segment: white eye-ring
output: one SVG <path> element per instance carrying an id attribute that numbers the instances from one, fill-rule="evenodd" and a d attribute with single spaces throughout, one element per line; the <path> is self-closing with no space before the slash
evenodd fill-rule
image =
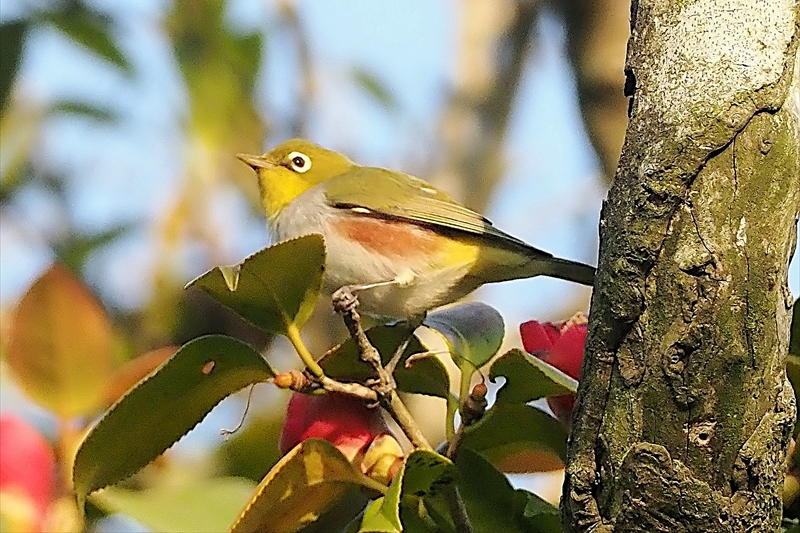
<path id="1" fill-rule="evenodd" d="M 306 155 L 302 153 L 294 151 L 290 153 L 287 158 L 290 166 L 293 170 L 299 173 L 304 173 L 311 168 L 311 162 L 310 158 Z"/>

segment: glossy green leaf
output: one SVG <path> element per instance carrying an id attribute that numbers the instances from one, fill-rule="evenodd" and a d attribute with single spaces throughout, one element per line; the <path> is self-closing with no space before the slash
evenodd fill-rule
<path id="1" fill-rule="evenodd" d="M 498 311 L 488 305 L 478 302 L 468 302 L 433 312 L 426 317 L 424 325 L 439 333 L 444 339 L 456 364 L 465 372 L 476 370 L 486 364 L 499 350 L 505 334 L 504 323 L 502 318 Z"/>
<path id="2" fill-rule="evenodd" d="M 503 462 L 512 459 L 514 455 L 529 450 L 549 452 L 564 461 L 566 456 L 566 448 L 567 432 L 560 422 L 537 408 L 522 404 L 510 404 L 498 401 L 487 412 L 482 419 L 469 427 L 465 432 L 462 447 L 471 449 L 481 454 L 494 464 L 502 466 Z"/>
<path id="3" fill-rule="evenodd" d="M 499 377 L 504 377 L 506 382 L 497 393 L 497 400 L 508 403 L 525 403 L 545 397 L 577 393 L 577 381 L 573 379 L 554 367 L 537 358 L 518 349 L 513 349 L 503 355 L 493 362 L 490 371 L 490 378 L 493 382 Z"/>
<path id="4" fill-rule="evenodd" d="M 366 494 L 376 495 L 384 491 L 385 487 L 365 476 L 356 468 L 329 442 L 319 439 L 309 439 L 299 444 L 281 459 L 259 485 L 257 491 L 231 528 L 231 533 L 289 533 L 304 528 L 312 528 L 329 510 L 348 500 L 353 504 L 348 506 L 353 518 L 367 504 Z"/>
<path id="5" fill-rule="evenodd" d="M 504 474 L 499 471 L 480 455 L 468 449 L 460 449 L 455 461 L 460 477 L 459 489 L 469 518 L 475 533 L 561 533 L 559 510 L 528 491 L 514 489 Z"/>
<path id="6" fill-rule="evenodd" d="M 65 418 L 93 414 L 101 407 L 107 383 L 113 370 L 113 337 L 112 326 L 106 312 L 84 284 L 61 265 L 55 264 L 38 278 L 23 297 L 17 307 L 10 333 L 6 362 L 20 387 L 39 404 Z"/>
<path id="7" fill-rule="evenodd" d="M 293 327 L 299 329 L 311 315 L 321 290 L 325 258 L 325 250 L 322 235 L 313 234 L 275 244 L 250 256 L 235 267 L 216 267 L 189 283 L 187 287 L 196 286 L 256 326 L 274 334 L 286 334 L 288 328 Z"/>
<path id="8" fill-rule="evenodd" d="M 107 513 L 120 512 L 132 517 L 152 530 L 163 533 L 203 533 L 226 532 L 252 495 L 256 486 L 254 482 L 240 478 L 228 477 L 185 482 L 175 485 L 158 485 L 143 491 L 135 491 L 110 487 L 92 496 L 91 501 Z"/>
<path id="9" fill-rule="evenodd" d="M 427 352 L 414 335 L 405 350 L 395 372 L 395 378 L 400 391 L 422 394 L 445 398 L 449 390 L 449 377 L 443 364 L 434 356 L 416 358 L 409 362 L 409 357 Z M 352 339 L 348 340 L 327 352 L 318 362 L 328 376 L 341 381 L 361 382 L 373 376 L 372 367 L 360 359 L 356 345 Z M 401 344 L 411 333 L 407 325 L 399 324 L 389 326 L 383 325 L 372 328 L 365 333 L 379 352 L 384 363 L 388 363 Z"/>
<path id="10" fill-rule="evenodd" d="M 107 61 L 127 73 L 131 73 L 131 66 L 121 49 L 116 43 L 112 34 L 112 24 L 108 17 L 87 7 L 84 3 L 77 0 L 67 0 L 59 4 L 58 8 L 54 10 L 41 12 L 39 16 L 44 20 L 52 24 L 73 41 L 83 46 L 97 56 Z"/>
<path id="11" fill-rule="evenodd" d="M 109 409 L 80 445 L 75 460 L 73 476 L 75 490 L 81 502 L 93 491 L 124 479 L 145 466 L 182 437 L 204 418 L 216 404 L 226 397 L 248 385 L 274 378 L 274 372 L 256 350 L 238 340 L 220 335 L 212 335 L 195 339 L 186 344 L 167 361 L 139 383 Z"/>
<path id="12" fill-rule="evenodd" d="M 9 95 L 17 74 L 21 58 L 24 40 L 28 29 L 28 23 L 24 20 L 18 20 L 0 24 L 0 114 L 4 111 L 8 101 Z"/>

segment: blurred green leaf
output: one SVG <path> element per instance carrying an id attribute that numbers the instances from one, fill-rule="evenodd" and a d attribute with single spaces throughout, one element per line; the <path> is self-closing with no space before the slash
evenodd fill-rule
<path id="1" fill-rule="evenodd" d="M 355 68 L 351 70 L 351 76 L 357 86 L 380 105 L 388 110 L 393 111 L 397 110 L 399 106 L 397 101 L 394 97 L 391 92 L 379 78 L 374 74 L 362 68 Z"/>
<path id="2" fill-rule="evenodd" d="M 112 23 L 108 17 L 90 8 L 78 0 L 70 0 L 59 3 L 57 8 L 47 11 L 42 11 L 38 14 L 37 18 L 50 23 L 64 33 L 67 37 L 86 48 L 99 57 L 109 62 L 127 74 L 131 72 L 131 66 L 124 54 L 114 40 L 112 36 Z"/>
<path id="3" fill-rule="evenodd" d="M 238 431 L 231 435 L 215 452 L 216 461 L 227 475 L 244 477 L 258 482 L 263 479 L 270 469 L 281 457 L 277 445 L 285 417 L 284 411 L 273 408 L 253 416 L 248 416 L 246 425 Z"/>
<path id="4" fill-rule="evenodd" d="M 118 120 L 118 114 L 110 108 L 106 108 L 91 104 L 75 101 L 66 100 L 53 103 L 48 107 L 48 112 L 52 114 L 73 115 L 91 119 L 101 122 L 109 123 Z"/>
<path id="5" fill-rule="evenodd" d="M 75 490 L 81 503 L 93 491 L 125 479 L 153 460 L 199 423 L 222 399 L 250 384 L 261 382 L 274 377 L 273 371 L 259 353 L 247 345 L 233 338 L 217 335 L 197 338 L 186 344 L 161 366 L 138 384 L 109 409 L 80 445 L 75 459 L 73 476 Z"/>
<path id="6" fill-rule="evenodd" d="M 300 328 L 310 316 L 321 291 L 325 258 L 324 242 L 321 235 L 313 234 L 275 244 L 252 255 L 235 267 L 216 267 L 189 283 L 187 287 L 196 286 L 256 326 L 273 333 L 286 335 L 288 328 Z"/>
<path id="7" fill-rule="evenodd" d="M 81 272 L 87 260 L 92 253 L 112 243 L 122 236 L 132 228 L 132 224 L 120 224 L 103 231 L 91 235 L 71 234 L 64 239 L 54 244 L 54 251 L 60 262 L 72 272 Z"/>
<path id="8" fill-rule="evenodd" d="M 513 489 L 506 476 L 480 455 L 468 449 L 460 449 L 455 461 L 460 477 L 459 489 L 475 533 L 561 533 L 559 510 L 528 491 Z"/>
<path id="9" fill-rule="evenodd" d="M 575 394 L 577 390 L 577 381 L 536 357 L 516 349 L 512 349 L 493 362 L 490 371 L 490 378 L 493 382 L 499 377 L 504 377 L 506 382 L 497 393 L 497 400 L 508 403 L 526 403 L 540 398 L 568 394 Z"/>
<path id="10" fill-rule="evenodd" d="M 479 302 L 468 302 L 436 311 L 428 315 L 424 322 L 425 326 L 439 333 L 444 339 L 456 364 L 461 368 L 462 372 L 471 373 L 486 364 L 499 350 L 505 334 L 504 322 L 498 311 L 490 306 Z"/>
<path id="11" fill-rule="evenodd" d="M 300 529 L 322 531 L 316 522 L 339 503 L 349 501 L 348 509 L 337 509 L 342 515 L 352 514 L 351 519 L 366 505 L 365 489 L 374 495 L 384 492 L 385 487 L 365 476 L 356 468 L 329 442 L 319 439 L 308 439 L 299 444 L 281 459 L 264 479 L 249 503 L 231 528 L 231 533 L 290 533 Z M 346 523 L 350 520 L 342 520 L 339 524 Z"/>
<path id="12" fill-rule="evenodd" d="M 409 356 L 427 352 L 417 338 L 412 336 L 397 366 L 395 377 L 399 390 L 406 392 L 423 394 L 445 398 L 449 390 L 449 377 L 443 364 L 434 356 L 416 358 L 409 362 Z M 356 345 L 352 338 L 328 351 L 318 362 L 329 377 L 342 381 L 361 382 L 373 376 L 372 367 L 360 359 Z M 365 333 L 380 354 L 384 365 L 388 362 L 399 347 L 412 333 L 406 324 L 375 326 Z"/>
<path id="13" fill-rule="evenodd" d="M 487 412 L 482 419 L 467 428 L 465 432 L 462 447 L 471 449 L 479 453 L 492 463 L 502 468 L 503 463 L 512 461 L 515 455 L 532 450 L 548 452 L 564 461 L 566 456 L 566 448 L 567 432 L 560 422 L 537 408 L 522 404 L 513 404 L 497 401 Z"/>
<path id="14" fill-rule="evenodd" d="M 165 533 L 201 533 L 226 532 L 254 492 L 256 484 L 249 480 L 231 477 L 183 482 L 177 485 L 163 485 L 155 486 L 144 491 L 135 491 L 116 488 L 108 488 L 92 496 L 90 501 L 108 513 L 120 512 L 130 516 L 154 531 Z"/>
<path id="15" fill-rule="evenodd" d="M 35 401 L 64 418 L 92 414 L 101 406 L 106 386 L 113 369 L 113 337 L 112 326 L 106 312 L 84 284 L 60 264 L 54 264 L 36 280 L 18 304 L 10 332 L 6 361 L 19 386 Z"/>
<path id="16" fill-rule="evenodd" d="M 17 20 L 0 25 L 0 114 L 4 111 L 8 101 L 9 95 L 18 71 L 24 42 L 28 27 L 28 21 L 24 20 Z"/>

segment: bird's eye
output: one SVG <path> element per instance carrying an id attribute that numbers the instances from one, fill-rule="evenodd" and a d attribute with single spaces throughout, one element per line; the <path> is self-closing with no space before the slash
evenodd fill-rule
<path id="1" fill-rule="evenodd" d="M 310 158 L 306 155 L 302 153 L 298 152 L 293 152 L 288 155 L 289 166 L 295 171 L 299 173 L 303 173 L 307 171 L 311 168 L 311 162 Z"/>

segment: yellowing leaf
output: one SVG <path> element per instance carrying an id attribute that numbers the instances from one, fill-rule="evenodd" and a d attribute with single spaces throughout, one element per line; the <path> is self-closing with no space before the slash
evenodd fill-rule
<path id="1" fill-rule="evenodd" d="M 259 485 L 255 495 L 232 526 L 231 533 L 291 533 L 316 523 L 331 509 L 345 503 L 353 517 L 363 508 L 367 500 L 364 489 L 373 495 L 386 491 L 385 487 L 365 476 L 358 470 L 329 442 L 318 439 L 309 439 L 299 444 L 278 462 Z"/>
<path id="2" fill-rule="evenodd" d="M 91 414 L 100 407 L 113 366 L 112 351 L 112 328 L 106 312 L 86 287 L 61 265 L 54 264 L 30 288 L 18 305 L 11 330 L 6 361 L 20 387 L 36 402 L 65 418 Z"/>
<path id="3" fill-rule="evenodd" d="M 321 235 L 312 234 L 276 244 L 251 255 L 236 267 L 216 267 L 189 283 L 187 287 L 196 286 L 256 326 L 272 333 L 286 334 L 288 327 L 300 328 L 310 316 L 318 299 L 322 284 L 325 258 L 324 242 Z"/>
<path id="4" fill-rule="evenodd" d="M 199 423 L 217 403 L 227 396 L 250 384 L 264 381 L 274 376 L 273 371 L 259 353 L 249 346 L 235 339 L 220 335 L 211 335 L 190 341 L 161 366 L 138 384 L 109 409 L 81 444 L 75 459 L 73 477 L 75 490 L 81 503 L 93 491 L 124 479 L 137 471 L 154 459 Z"/>

